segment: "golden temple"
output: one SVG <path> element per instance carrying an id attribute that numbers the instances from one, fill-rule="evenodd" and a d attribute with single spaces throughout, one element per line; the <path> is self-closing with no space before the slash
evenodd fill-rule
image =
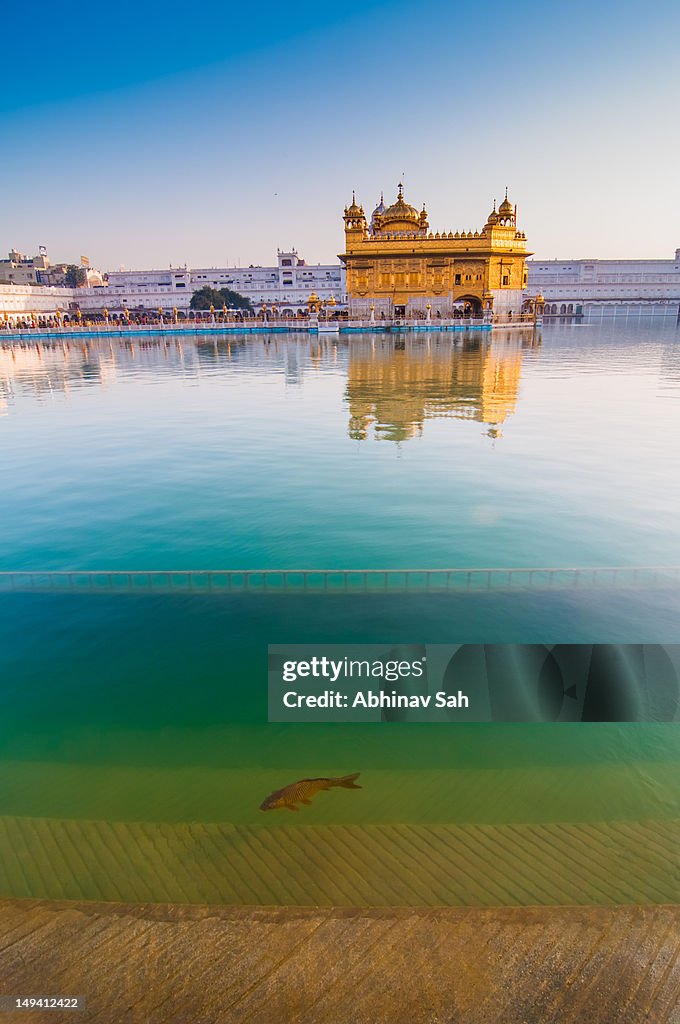
<path id="1" fill-rule="evenodd" d="M 481 231 L 431 232 L 426 207 L 419 211 L 404 200 L 403 186 L 400 182 L 395 203 L 386 208 L 382 196 L 369 221 L 353 193 L 352 204 L 344 209 L 345 250 L 339 257 L 346 267 L 349 316 L 356 319 L 429 318 L 448 318 L 459 312 L 469 315 L 503 316 L 509 319 L 520 315 L 527 281 L 526 257 L 532 254 L 527 251 L 526 235 L 516 227 L 516 209 L 506 195 L 497 210 L 495 203 Z"/>

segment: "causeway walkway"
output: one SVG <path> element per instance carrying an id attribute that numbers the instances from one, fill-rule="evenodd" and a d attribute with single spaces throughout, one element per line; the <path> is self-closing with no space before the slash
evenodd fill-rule
<path id="1" fill-rule="evenodd" d="M 41 343 L 77 338 L 85 341 L 100 338 L 105 339 L 164 338 L 189 335 L 201 338 L 240 335 L 303 334 L 332 338 L 339 335 L 426 332 L 454 332 L 487 331 L 500 328 L 531 332 L 543 322 L 519 317 L 509 321 L 505 319 L 490 321 L 479 318 L 428 321 L 414 320 L 370 321 L 340 321 L 335 324 L 305 320 L 281 320 L 275 321 L 247 320 L 240 322 L 183 321 L 178 323 L 169 322 L 162 324 L 92 324 L 80 326 L 75 324 L 60 327 L 0 329 L 0 344 L 31 341 Z"/>

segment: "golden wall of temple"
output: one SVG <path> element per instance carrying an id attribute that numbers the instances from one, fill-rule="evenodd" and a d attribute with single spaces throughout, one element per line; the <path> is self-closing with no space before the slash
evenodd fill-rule
<path id="1" fill-rule="evenodd" d="M 354 195 L 351 205 L 344 210 L 345 250 L 339 257 L 346 266 L 348 300 L 350 317 L 368 318 L 417 317 L 450 317 L 458 310 L 471 315 L 520 314 L 527 281 L 526 259 L 528 255 L 526 237 L 516 226 L 516 209 L 506 197 L 496 211 L 496 203 L 481 231 L 431 232 L 426 209 L 419 212 L 404 200 L 403 188 L 400 184 L 396 202 L 387 208 L 381 198 L 369 221 Z"/>

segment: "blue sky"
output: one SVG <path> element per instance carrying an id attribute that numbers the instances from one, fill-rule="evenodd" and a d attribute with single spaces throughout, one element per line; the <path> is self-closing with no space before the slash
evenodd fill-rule
<path id="1" fill-rule="evenodd" d="M 311 262 L 332 260 L 342 247 L 341 212 L 354 187 L 369 213 L 383 187 L 389 199 L 403 172 L 408 200 L 427 203 L 433 229 L 479 228 L 507 183 L 532 247 L 540 257 L 669 257 L 680 242 L 677 54 L 680 4 L 662 0 L 647 5 L 627 2 L 518 3 L 398 2 L 260 4 L 150 2 L 64 7 L 40 2 L 3 10 L 3 88 L 0 99 L 3 187 L 0 193 L 0 252 L 13 246 L 30 253 L 45 243 L 53 260 L 87 256 L 104 269 L 187 263 L 191 266 L 271 262 L 277 247 L 295 246 Z"/>

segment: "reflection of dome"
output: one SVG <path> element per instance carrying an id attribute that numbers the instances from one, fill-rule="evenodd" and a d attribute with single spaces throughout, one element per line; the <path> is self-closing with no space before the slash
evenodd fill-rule
<path id="1" fill-rule="evenodd" d="M 396 202 L 387 208 L 381 215 L 381 221 L 382 229 L 388 231 L 414 231 L 420 227 L 420 215 L 414 207 L 404 201 L 403 194 L 403 185 L 400 183 Z"/>

